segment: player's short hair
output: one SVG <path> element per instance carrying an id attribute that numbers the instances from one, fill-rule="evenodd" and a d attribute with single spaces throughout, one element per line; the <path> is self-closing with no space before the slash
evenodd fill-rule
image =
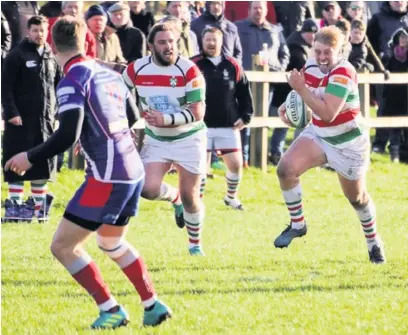
<path id="1" fill-rule="evenodd" d="M 154 40 L 157 33 L 165 31 L 172 31 L 175 29 L 174 24 L 173 24 L 169 22 L 159 22 L 153 26 L 148 36 L 147 40 L 149 44 L 154 44 Z"/>
<path id="2" fill-rule="evenodd" d="M 53 42 L 57 52 L 65 52 L 78 50 L 82 52 L 85 44 L 86 26 L 85 22 L 83 20 L 75 18 L 71 16 L 62 16 L 54 25 L 52 29 L 52 36 Z"/>
<path id="3" fill-rule="evenodd" d="M 325 45 L 327 45 L 331 47 L 341 47 L 343 44 L 344 39 L 344 35 L 340 29 L 334 26 L 327 26 L 329 27 L 324 27 L 319 30 L 315 37 L 315 42 L 319 42 Z"/>
<path id="4" fill-rule="evenodd" d="M 363 21 L 358 19 L 354 19 L 351 24 L 351 29 L 358 29 L 362 31 L 366 31 L 366 25 Z"/>
<path id="5" fill-rule="evenodd" d="M 203 30 L 202 35 L 201 33 L 202 39 L 205 35 L 205 34 L 209 33 L 213 33 L 218 35 L 222 37 L 223 35 L 223 33 L 219 28 L 211 26 L 212 27 L 207 27 Z"/>
<path id="6" fill-rule="evenodd" d="M 48 26 L 48 20 L 45 16 L 39 15 L 35 15 L 28 19 L 27 24 L 27 28 L 30 29 L 32 25 L 36 25 L 47 24 Z"/>

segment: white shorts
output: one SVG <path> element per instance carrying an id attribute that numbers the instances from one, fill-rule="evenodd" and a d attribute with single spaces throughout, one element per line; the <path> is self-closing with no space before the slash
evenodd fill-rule
<path id="1" fill-rule="evenodd" d="M 326 156 L 328 164 L 338 173 L 348 180 L 360 180 L 365 174 L 367 172 L 370 160 L 370 142 L 368 132 L 355 139 L 349 147 L 340 149 L 329 144 L 319 137 L 315 132 L 312 126 L 308 126 L 301 133 L 298 138 L 306 137 L 312 140 L 322 149 Z"/>
<path id="2" fill-rule="evenodd" d="M 217 150 L 215 151 L 221 155 L 233 152 L 241 151 L 241 141 L 240 132 L 231 128 L 208 128 L 207 137 L 207 151 Z"/>
<path id="3" fill-rule="evenodd" d="M 140 154 L 144 164 L 156 162 L 173 163 L 177 164 L 193 174 L 205 174 L 207 170 L 206 165 L 206 130 L 201 130 L 192 135 L 182 139 L 169 142 L 160 141 L 146 135 L 144 140 L 144 144 Z"/>

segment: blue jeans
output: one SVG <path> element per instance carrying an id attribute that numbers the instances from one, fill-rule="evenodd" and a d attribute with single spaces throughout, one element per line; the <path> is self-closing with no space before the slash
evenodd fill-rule
<path id="1" fill-rule="evenodd" d="M 270 140 L 270 153 L 271 155 L 275 155 L 282 156 L 288 129 L 288 128 L 274 128 L 272 136 Z M 278 116 L 277 109 L 279 108 L 271 105 L 269 107 L 269 115 L 270 117 L 274 117 Z"/>
<path id="2" fill-rule="evenodd" d="M 375 137 L 373 143 L 373 147 L 378 147 L 381 151 L 385 151 L 387 142 L 390 138 L 390 134 L 391 130 L 390 128 L 377 128 L 375 133 Z M 380 99 L 382 100 L 379 100 L 379 106 L 377 112 L 377 117 L 386 116 L 384 99 Z"/>
<path id="3" fill-rule="evenodd" d="M 391 155 L 399 155 L 399 152 L 402 141 L 402 134 L 403 128 L 391 128 L 389 133 L 390 137 L 389 136 L 390 141 L 389 150 Z"/>
<path id="4" fill-rule="evenodd" d="M 245 128 L 241 130 L 241 142 L 242 148 L 243 162 L 246 163 L 244 162 L 248 163 L 249 161 L 249 157 L 250 139 L 250 128 Z"/>

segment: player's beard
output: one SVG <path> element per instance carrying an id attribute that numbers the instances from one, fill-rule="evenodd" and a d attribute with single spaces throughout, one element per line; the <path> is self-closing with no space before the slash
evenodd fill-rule
<path id="1" fill-rule="evenodd" d="M 175 64 L 176 56 L 173 50 L 173 54 L 170 60 L 168 60 L 164 59 L 160 53 L 156 50 L 154 50 L 154 56 L 155 60 L 160 64 L 158 65 L 167 66 Z"/>

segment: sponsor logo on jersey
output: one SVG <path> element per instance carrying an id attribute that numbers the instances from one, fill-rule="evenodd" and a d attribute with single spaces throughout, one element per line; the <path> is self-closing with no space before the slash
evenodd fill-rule
<path id="1" fill-rule="evenodd" d="M 192 87 L 195 88 L 200 87 L 201 85 L 201 80 L 202 79 L 199 78 L 195 79 L 192 83 Z"/>
<path id="2" fill-rule="evenodd" d="M 173 76 L 170 78 L 170 83 L 171 87 L 172 87 L 174 88 L 177 84 L 177 78 Z"/>
<path id="3" fill-rule="evenodd" d="M 345 78 L 337 76 L 335 76 L 333 80 L 334 83 L 339 83 L 343 85 L 347 85 L 348 84 L 348 80 Z"/>

